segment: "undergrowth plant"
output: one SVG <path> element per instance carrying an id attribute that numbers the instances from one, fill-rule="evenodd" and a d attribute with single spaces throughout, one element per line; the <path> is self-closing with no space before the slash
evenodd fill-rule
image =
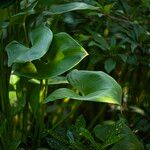
<path id="1" fill-rule="evenodd" d="M 35 149 L 39 150 L 54 149 L 72 149 L 76 150 L 92 149 L 101 150 L 110 149 L 114 150 L 121 149 L 130 149 L 139 150 L 143 149 L 143 145 L 139 141 L 127 125 L 125 120 L 121 119 L 117 121 L 106 121 L 94 127 L 94 123 L 88 127 L 83 116 L 79 116 L 75 122 L 65 126 L 64 123 L 74 115 L 76 110 L 80 107 L 83 101 L 97 102 L 116 104 L 120 110 L 120 114 L 122 117 L 121 110 L 122 90 L 119 84 L 109 75 L 101 71 L 91 71 L 76 69 L 72 70 L 72 68 L 78 65 L 80 61 L 86 57 L 89 53 L 71 36 L 62 29 L 63 32 L 57 32 L 64 26 L 59 23 L 61 15 L 68 12 L 79 11 L 89 12 L 93 14 L 102 10 L 107 14 L 110 9 L 106 7 L 102 8 L 96 2 L 92 4 L 81 2 L 74 2 L 66 3 L 65 1 L 55 2 L 29 0 L 13 0 L 11 1 L 3 1 L 0 5 L 0 34 L 0 120 L 0 149 L 4 150 Z M 53 105 L 58 99 L 61 106 L 71 100 L 72 109 L 64 111 L 60 120 L 55 113 L 58 105 Z M 114 68 L 109 66 L 110 63 L 114 64 L 113 60 L 107 60 L 105 67 L 108 72 Z M 101 38 L 101 44 L 107 43 Z M 89 30 L 92 35 L 96 35 Z M 90 45 L 95 44 L 91 42 Z"/>

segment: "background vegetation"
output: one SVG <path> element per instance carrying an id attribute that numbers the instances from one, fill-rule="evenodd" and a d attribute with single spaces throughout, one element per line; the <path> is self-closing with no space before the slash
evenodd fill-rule
<path id="1" fill-rule="evenodd" d="M 68 150 L 72 149 L 76 150 L 94 149 L 99 150 L 103 149 L 120 150 L 118 149 L 133 150 L 150 149 L 150 90 L 149 86 L 150 82 L 150 37 L 149 19 L 150 11 L 150 1 L 148 0 L 83 0 L 82 1 L 72 0 L 1 0 L 0 5 L 0 149 L 5 150 L 28 150 L 32 149 L 43 150 L 51 149 L 62 150 Z M 89 74 L 86 81 L 84 75 L 81 79 L 83 72 L 77 71 L 75 77 L 72 70 L 74 66 L 77 70 L 103 71 L 107 73 L 117 81 L 122 88 L 122 101 L 120 106 L 119 98 L 114 101 L 105 100 L 106 103 L 94 102 L 90 96 L 89 101 L 83 101 L 89 99 L 84 97 L 88 91 L 84 89 L 88 86 L 92 86 L 97 90 L 99 83 L 95 80 L 93 74 Z M 108 77 L 101 74 L 102 80 L 106 83 L 102 85 L 110 88 L 112 82 L 112 91 L 117 91 L 117 96 L 121 94 L 118 84 Z M 73 95 L 70 96 L 68 91 L 58 91 L 58 93 L 52 93 L 54 91 L 60 88 L 68 88 L 74 90 L 78 96 L 83 96 L 81 101 L 72 99 L 80 99 Z M 62 56 L 61 52 L 57 58 L 57 52 L 61 51 L 64 47 L 70 51 L 66 52 L 66 59 L 59 64 L 58 61 Z M 111 98 L 115 98 L 113 92 L 108 92 Z M 34 53 L 38 48 L 39 54 Z M 82 91 L 79 90 L 83 88 L 83 93 L 78 93 Z M 37 68 L 38 73 L 34 73 Z M 26 53 L 28 50 L 33 52 Z M 72 71 L 69 74 L 68 70 Z M 47 96 L 51 93 L 53 95 Z"/>

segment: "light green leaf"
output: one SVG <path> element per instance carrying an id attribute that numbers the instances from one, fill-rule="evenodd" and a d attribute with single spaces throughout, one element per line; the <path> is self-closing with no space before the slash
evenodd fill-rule
<path id="1" fill-rule="evenodd" d="M 103 10 L 105 14 L 109 14 L 110 13 L 112 8 L 113 8 L 114 4 L 114 3 L 106 5 L 105 5 Z"/>
<path id="2" fill-rule="evenodd" d="M 99 71 L 82 71 L 74 70 L 68 74 L 68 80 L 71 85 L 79 91 L 82 95 L 82 96 L 69 89 L 65 88 L 62 88 L 58 89 L 50 94 L 46 99 L 46 102 L 54 101 L 58 99 L 67 98 L 69 98 L 77 100 L 89 101 L 104 102 L 108 103 L 121 104 L 121 98 L 122 92 L 121 88 L 115 80 L 111 77 L 103 72 Z"/>
<path id="3" fill-rule="evenodd" d="M 50 85 L 61 84 L 68 84 L 68 82 L 65 76 L 58 76 L 54 77 L 48 78 L 48 83 L 46 84 Z M 30 79 L 29 82 L 36 84 L 40 84 L 40 80 L 36 79 Z"/>
<path id="4" fill-rule="evenodd" d="M 82 2 L 73 2 L 71 3 L 63 4 L 59 5 L 55 5 L 51 7 L 49 11 L 45 11 L 44 14 L 47 15 L 61 14 L 64 13 L 77 10 L 85 10 L 87 9 L 94 10 L 99 8 Z"/>
<path id="5" fill-rule="evenodd" d="M 62 32 L 55 35 L 53 41 L 51 45 L 51 48 L 43 59 L 32 62 L 30 62 L 23 64 L 18 64 L 14 66 L 15 75 L 16 74 L 32 78 L 48 78 L 56 76 L 61 74 L 67 71 L 72 68 L 80 62 L 84 57 L 88 55 L 87 53 L 81 45 L 80 45 L 72 38 L 66 33 Z"/>
<path id="6" fill-rule="evenodd" d="M 108 73 L 109 73 L 113 70 L 115 69 L 116 65 L 116 61 L 115 61 L 111 58 L 110 58 L 106 60 L 105 63 L 104 67 L 107 72 Z"/>
<path id="7" fill-rule="evenodd" d="M 48 27 L 44 26 L 41 26 L 33 30 L 30 34 L 30 39 L 32 46 L 33 47 L 29 48 L 23 45 L 16 41 L 13 41 L 6 46 L 6 50 L 8 55 L 8 66 L 10 66 L 14 63 L 21 63 L 30 62 L 30 61 L 38 59 L 42 57 L 48 50 L 51 43 L 52 39 L 53 36 L 51 31 Z"/>
<path id="8" fill-rule="evenodd" d="M 48 79 L 48 84 L 68 84 L 68 82 L 66 78 L 67 77 L 60 76 L 56 76 L 58 77 L 53 77 Z"/>

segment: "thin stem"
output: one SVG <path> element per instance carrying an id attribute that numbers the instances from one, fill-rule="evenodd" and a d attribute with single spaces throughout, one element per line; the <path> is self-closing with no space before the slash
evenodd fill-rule
<path id="1" fill-rule="evenodd" d="M 88 129 L 92 129 L 92 128 L 100 117 L 101 117 L 104 111 L 107 106 L 108 105 L 104 104 L 101 109 L 92 121 L 88 127 Z"/>
<path id="2" fill-rule="evenodd" d="M 28 86 L 25 78 L 22 78 L 21 82 L 23 83 L 23 92 L 22 90 L 23 94 L 22 98 L 24 99 L 25 103 L 25 105 L 23 111 L 23 115 L 22 113 L 23 117 L 23 121 L 22 134 L 23 132 L 22 137 L 23 142 L 25 140 L 27 136 L 27 132 L 28 120 L 28 100 L 29 102 L 28 97 L 28 90 L 27 92 Z"/>
<path id="3" fill-rule="evenodd" d="M 63 118 L 52 127 L 52 131 L 53 130 L 59 126 L 61 124 L 68 118 L 75 113 L 75 112 L 77 108 L 81 105 L 82 101 L 79 101 L 76 106 L 76 109 L 72 109 L 74 110 L 71 111 Z"/>
<path id="4" fill-rule="evenodd" d="M 26 24 L 25 23 L 26 17 L 24 17 L 23 26 L 25 36 L 25 40 L 28 46 L 28 44 L 29 44 L 27 31 L 26 28 Z"/>
<path id="5" fill-rule="evenodd" d="M 9 98 L 9 84 L 10 72 L 10 68 L 7 67 L 7 59 L 5 51 L 4 52 L 3 40 L 1 40 L 0 55 L 0 71 L 1 69 L 0 74 L 0 102 L 1 116 L 3 116 L 2 121 L 1 123 L 0 121 L 0 124 L 3 124 L 5 120 L 7 122 L 4 125 L 3 136 L 4 142 L 2 141 L 0 141 L 6 144 L 5 142 L 9 142 L 7 141 L 11 140 L 12 136 L 12 125 L 13 127 L 12 123 L 11 125 L 12 121 L 11 108 Z"/>
<path id="6" fill-rule="evenodd" d="M 47 79 L 45 80 L 41 80 L 40 83 L 39 98 L 39 110 L 37 112 L 37 116 L 35 122 L 36 122 L 35 133 L 35 138 L 36 140 L 34 142 L 34 147 L 40 146 L 41 140 L 41 134 L 44 130 L 44 124 L 45 108 L 45 104 L 44 106 L 43 102 L 47 95 L 48 86 L 48 82 Z"/>

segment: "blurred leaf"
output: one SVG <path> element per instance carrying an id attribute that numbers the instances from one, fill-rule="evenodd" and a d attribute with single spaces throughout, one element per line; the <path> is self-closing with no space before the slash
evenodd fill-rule
<path id="1" fill-rule="evenodd" d="M 116 65 L 116 61 L 115 61 L 111 58 L 110 58 L 106 60 L 105 63 L 104 67 L 107 72 L 108 73 L 109 73 L 113 70 L 115 69 Z"/>
<path id="2" fill-rule="evenodd" d="M 109 103 L 120 104 L 121 102 L 121 98 L 122 92 L 121 88 L 115 80 L 108 75 L 103 72 L 99 71 L 83 71 L 73 70 L 72 72 L 68 74 L 68 80 L 70 84 L 80 92 L 81 92 L 82 96 L 81 96 L 78 94 L 69 89 L 64 88 L 58 89 L 50 94 L 46 99 L 46 103 L 47 102 L 53 101 L 58 99 L 67 98 L 67 97 L 72 99 L 89 101 L 104 102 Z"/>
<path id="3" fill-rule="evenodd" d="M 21 141 L 17 139 L 14 139 L 10 142 L 6 144 L 8 144 L 7 147 L 8 150 L 16 150 L 21 142 Z"/>
<path id="4" fill-rule="evenodd" d="M 15 75 L 11 75 L 10 78 L 10 84 L 14 85 L 13 86 L 19 81 L 19 77 Z"/>
<path id="5" fill-rule="evenodd" d="M 88 55 L 84 48 L 71 37 L 66 33 L 62 32 L 55 35 L 54 36 L 52 44 L 50 49 L 43 59 L 34 62 L 30 62 L 23 64 L 16 64 L 14 67 L 15 73 L 19 75 L 28 77 L 33 78 L 48 78 L 56 76 L 61 74 L 69 70 L 79 63 L 84 57 Z"/>
<path id="6" fill-rule="evenodd" d="M 14 91 L 10 91 L 9 94 L 10 104 L 13 105 L 14 105 L 17 100 L 16 92 Z"/>
<path id="7" fill-rule="evenodd" d="M 95 136 L 99 139 L 104 142 L 106 139 L 109 132 L 110 129 L 111 131 L 112 125 L 108 125 L 110 124 L 106 125 L 108 124 L 104 125 L 97 125 L 94 129 Z"/>
<path id="8" fill-rule="evenodd" d="M 10 23 L 13 24 L 20 24 L 25 22 L 26 17 L 30 15 L 35 14 L 34 6 L 35 7 L 37 3 L 38 2 L 33 2 L 32 4 L 21 12 L 18 13 L 14 15 L 10 18 Z"/>
<path id="9" fill-rule="evenodd" d="M 146 150 L 150 150 L 150 144 L 149 142 L 146 146 Z"/>
<path id="10" fill-rule="evenodd" d="M 10 66 L 14 63 L 23 63 L 38 59 L 42 57 L 48 50 L 51 43 L 52 39 L 53 36 L 51 31 L 48 27 L 44 26 L 41 26 L 33 30 L 30 34 L 30 39 L 32 46 L 33 47 L 29 48 L 23 45 L 16 41 L 13 41 L 6 46 L 6 50 L 8 55 L 8 66 Z"/>
<path id="11" fill-rule="evenodd" d="M 131 55 L 127 57 L 127 63 L 137 65 L 138 64 L 137 57 L 136 55 Z"/>
<path id="12" fill-rule="evenodd" d="M 55 5 L 50 8 L 49 11 L 45 11 L 44 14 L 47 15 L 61 14 L 64 13 L 77 10 L 87 10 L 85 9 L 94 10 L 99 8 L 82 2 L 73 2 L 71 3 L 63 4 L 59 5 Z"/>
<path id="13" fill-rule="evenodd" d="M 142 0 L 143 4 L 147 7 L 150 8 L 150 1 L 148 0 Z"/>
<path id="14" fill-rule="evenodd" d="M 143 110 L 140 108 L 136 106 L 129 106 L 129 107 L 131 110 L 132 111 L 144 116 L 145 114 L 144 110 Z"/>
<path id="15" fill-rule="evenodd" d="M 109 14 L 111 12 L 111 8 L 112 9 L 114 4 L 107 4 L 109 5 L 105 5 L 103 9 L 103 10 L 105 14 Z"/>
<path id="16" fill-rule="evenodd" d="M 9 6 L 14 3 L 15 0 L 1 0 L 0 4 L 0 8 L 4 8 Z"/>
<path id="17" fill-rule="evenodd" d="M 126 62 L 128 58 L 128 56 L 124 54 L 118 54 L 118 56 L 123 60 L 121 61 Z"/>
<path id="18" fill-rule="evenodd" d="M 86 126 L 86 122 L 83 116 L 81 114 L 77 119 L 75 124 L 76 128 L 80 128 L 81 127 L 85 128 Z"/>
<path id="19" fill-rule="evenodd" d="M 99 146 L 95 141 L 90 132 L 86 129 L 82 127 L 79 128 L 80 136 L 82 136 L 91 142 L 92 146 L 93 147 L 97 150 L 101 149 L 102 148 L 100 144 Z"/>
<path id="20" fill-rule="evenodd" d="M 94 39 L 97 43 L 96 46 L 98 44 L 101 49 L 104 50 L 108 50 L 109 48 L 109 46 L 106 40 L 104 39 L 106 38 L 104 38 L 99 34 L 92 31 L 89 31 L 92 35 Z"/>
<path id="21" fill-rule="evenodd" d="M 142 119 L 140 119 L 135 128 L 135 130 L 139 130 L 144 132 L 148 132 L 150 129 L 150 120 Z"/>

